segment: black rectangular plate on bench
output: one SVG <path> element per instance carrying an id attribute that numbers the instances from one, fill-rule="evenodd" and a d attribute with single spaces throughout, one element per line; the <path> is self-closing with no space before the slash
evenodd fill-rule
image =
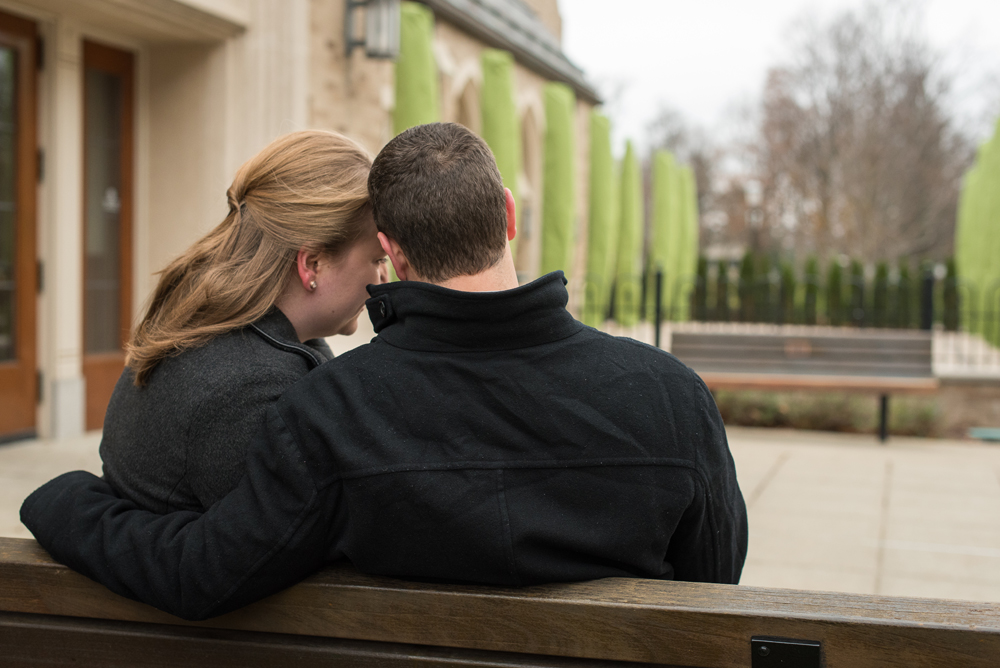
<path id="1" fill-rule="evenodd" d="M 764 637 L 753 637 L 751 640 L 752 668 L 821 668 L 821 643 L 817 641 Z"/>

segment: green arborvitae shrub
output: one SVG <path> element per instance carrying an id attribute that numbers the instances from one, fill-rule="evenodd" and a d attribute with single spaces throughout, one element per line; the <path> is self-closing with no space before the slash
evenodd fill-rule
<path id="1" fill-rule="evenodd" d="M 872 307 L 872 316 L 870 320 L 875 327 L 886 327 L 888 324 L 888 309 L 889 275 L 888 266 L 886 262 L 882 261 L 877 264 L 873 290 Z"/>
<path id="2" fill-rule="evenodd" d="M 805 280 L 803 304 L 803 316 L 802 321 L 808 325 L 815 325 L 817 322 L 817 305 L 819 290 L 819 274 L 818 261 L 815 256 L 811 256 L 806 260 L 805 271 Z"/>
<path id="3" fill-rule="evenodd" d="M 715 298 L 714 320 L 726 322 L 730 320 L 730 308 L 729 301 L 730 297 L 729 286 L 729 262 L 726 260 L 718 260 L 717 273 L 715 288 Z"/>
<path id="4" fill-rule="evenodd" d="M 739 275 L 739 284 L 738 288 L 739 296 L 739 304 L 740 320 L 744 322 L 752 322 L 755 318 L 755 264 L 753 254 L 748 250 L 742 258 Z"/>
<path id="5" fill-rule="evenodd" d="M 699 256 L 697 263 L 697 273 L 691 299 L 691 312 L 694 320 L 702 322 L 707 319 L 708 268 L 708 260 L 703 256 Z"/>
<path id="6" fill-rule="evenodd" d="M 895 298 L 895 305 L 893 311 L 895 315 L 895 326 L 899 328 L 910 328 L 914 326 L 914 297 L 917 292 L 910 275 L 909 262 L 905 259 L 900 259 L 898 267 L 899 278 L 896 285 Z"/>
<path id="7" fill-rule="evenodd" d="M 865 285 L 864 266 L 858 261 L 854 259 L 851 263 L 850 280 L 850 321 L 857 326 L 862 326 L 865 322 L 866 317 L 865 298 Z"/>
<path id="8" fill-rule="evenodd" d="M 959 300 L 956 269 L 955 261 L 953 257 L 947 260 L 946 266 L 947 270 L 942 290 L 943 294 L 943 320 L 944 328 L 949 331 L 957 331 L 959 320 Z"/>
<path id="9" fill-rule="evenodd" d="M 842 294 L 842 269 L 838 258 L 833 258 L 830 263 L 827 274 L 826 291 L 827 318 L 829 323 L 836 326 L 843 324 L 844 320 L 844 314 Z"/>
<path id="10" fill-rule="evenodd" d="M 796 279 L 793 266 L 790 262 L 785 262 L 781 264 L 780 283 L 780 321 L 783 323 L 796 323 L 800 321 L 796 316 Z"/>

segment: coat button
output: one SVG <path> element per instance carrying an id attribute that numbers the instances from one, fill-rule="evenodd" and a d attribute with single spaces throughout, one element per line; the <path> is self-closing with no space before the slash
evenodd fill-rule
<path id="1" fill-rule="evenodd" d="M 384 301 L 380 301 L 380 312 L 382 317 L 386 317 L 386 306 Z"/>

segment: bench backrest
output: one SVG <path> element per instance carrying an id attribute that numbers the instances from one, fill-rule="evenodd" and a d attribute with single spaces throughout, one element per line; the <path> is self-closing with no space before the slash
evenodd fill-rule
<path id="1" fill-rule="evenodd" d="M 711 332 L 674 332 L 671 338 L 671 352 L 696 372 L 735 372 L 765 374 L 800 374 L 834 376 L 878 376 L 908 378 L 924 378 L 932 376 L 930 332 L 844 330 L 844 332 L 817 334 L 742 334 Z"/>
<path id="2" fill-rule="evenodd" d="M 1000 657 L 1000 604 L 869 596 L 634 579 L 613 579 L 512 590 L 482 587 L 413 583 L 362 575 L 346 565 L 330 568 L 290 589 L 244 609 L 206 622 L 188 623 L 144 605 L 122 598 L 51 560 L 34 541 L 0 538 L 0 665 L 142 666 L 146 665 L 251 666 L 297 665 L 322 661 L 344 665 L 515 666 L 626 665 L 637 662 L 715 668 L 779 665 L 816 668 L 996 666 Z M 820 642 L 821 662 L 780 663 L 783 650 L 769 638 L 785 638 Z M 753 637 L 764 637 L 767 651 L 752 647 Z"/>

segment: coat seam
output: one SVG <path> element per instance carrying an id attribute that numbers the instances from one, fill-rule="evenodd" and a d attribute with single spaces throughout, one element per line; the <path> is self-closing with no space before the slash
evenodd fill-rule
<path id="1" fill-rule="evenodd" d="M 504 469 L 497 469 L 497 498 L 505 549 L 505 553 L 508 563 L 508 568 L 514 580 L 514 586 L 521 586 L 521 580 L 516 565 L 514 554 L 512 533 L 510 523 L 509 508 L 507 504 L 504 481 Z"/>
<path id="2" fill-rule="evenodd" d="M 563 469 L 613 467 L 671 467 L 689 469 L 701 474 L 697 466 L 685 461 L 670 460 L 669 457 L 637 461 L 621 460 L 586 460 L 570 461 L 550 460 L 542 461 L 472 462 L 468 461 L 426 465 L 410 464 L 374 469 L 365 469 L 355 472 L 337 473 L 318 482 L 317 486 L 322 488 L 338 482 L 401 473 L 421 473 L 474 470 L 523 469 L 533 470 L 548 469 Z"/>

